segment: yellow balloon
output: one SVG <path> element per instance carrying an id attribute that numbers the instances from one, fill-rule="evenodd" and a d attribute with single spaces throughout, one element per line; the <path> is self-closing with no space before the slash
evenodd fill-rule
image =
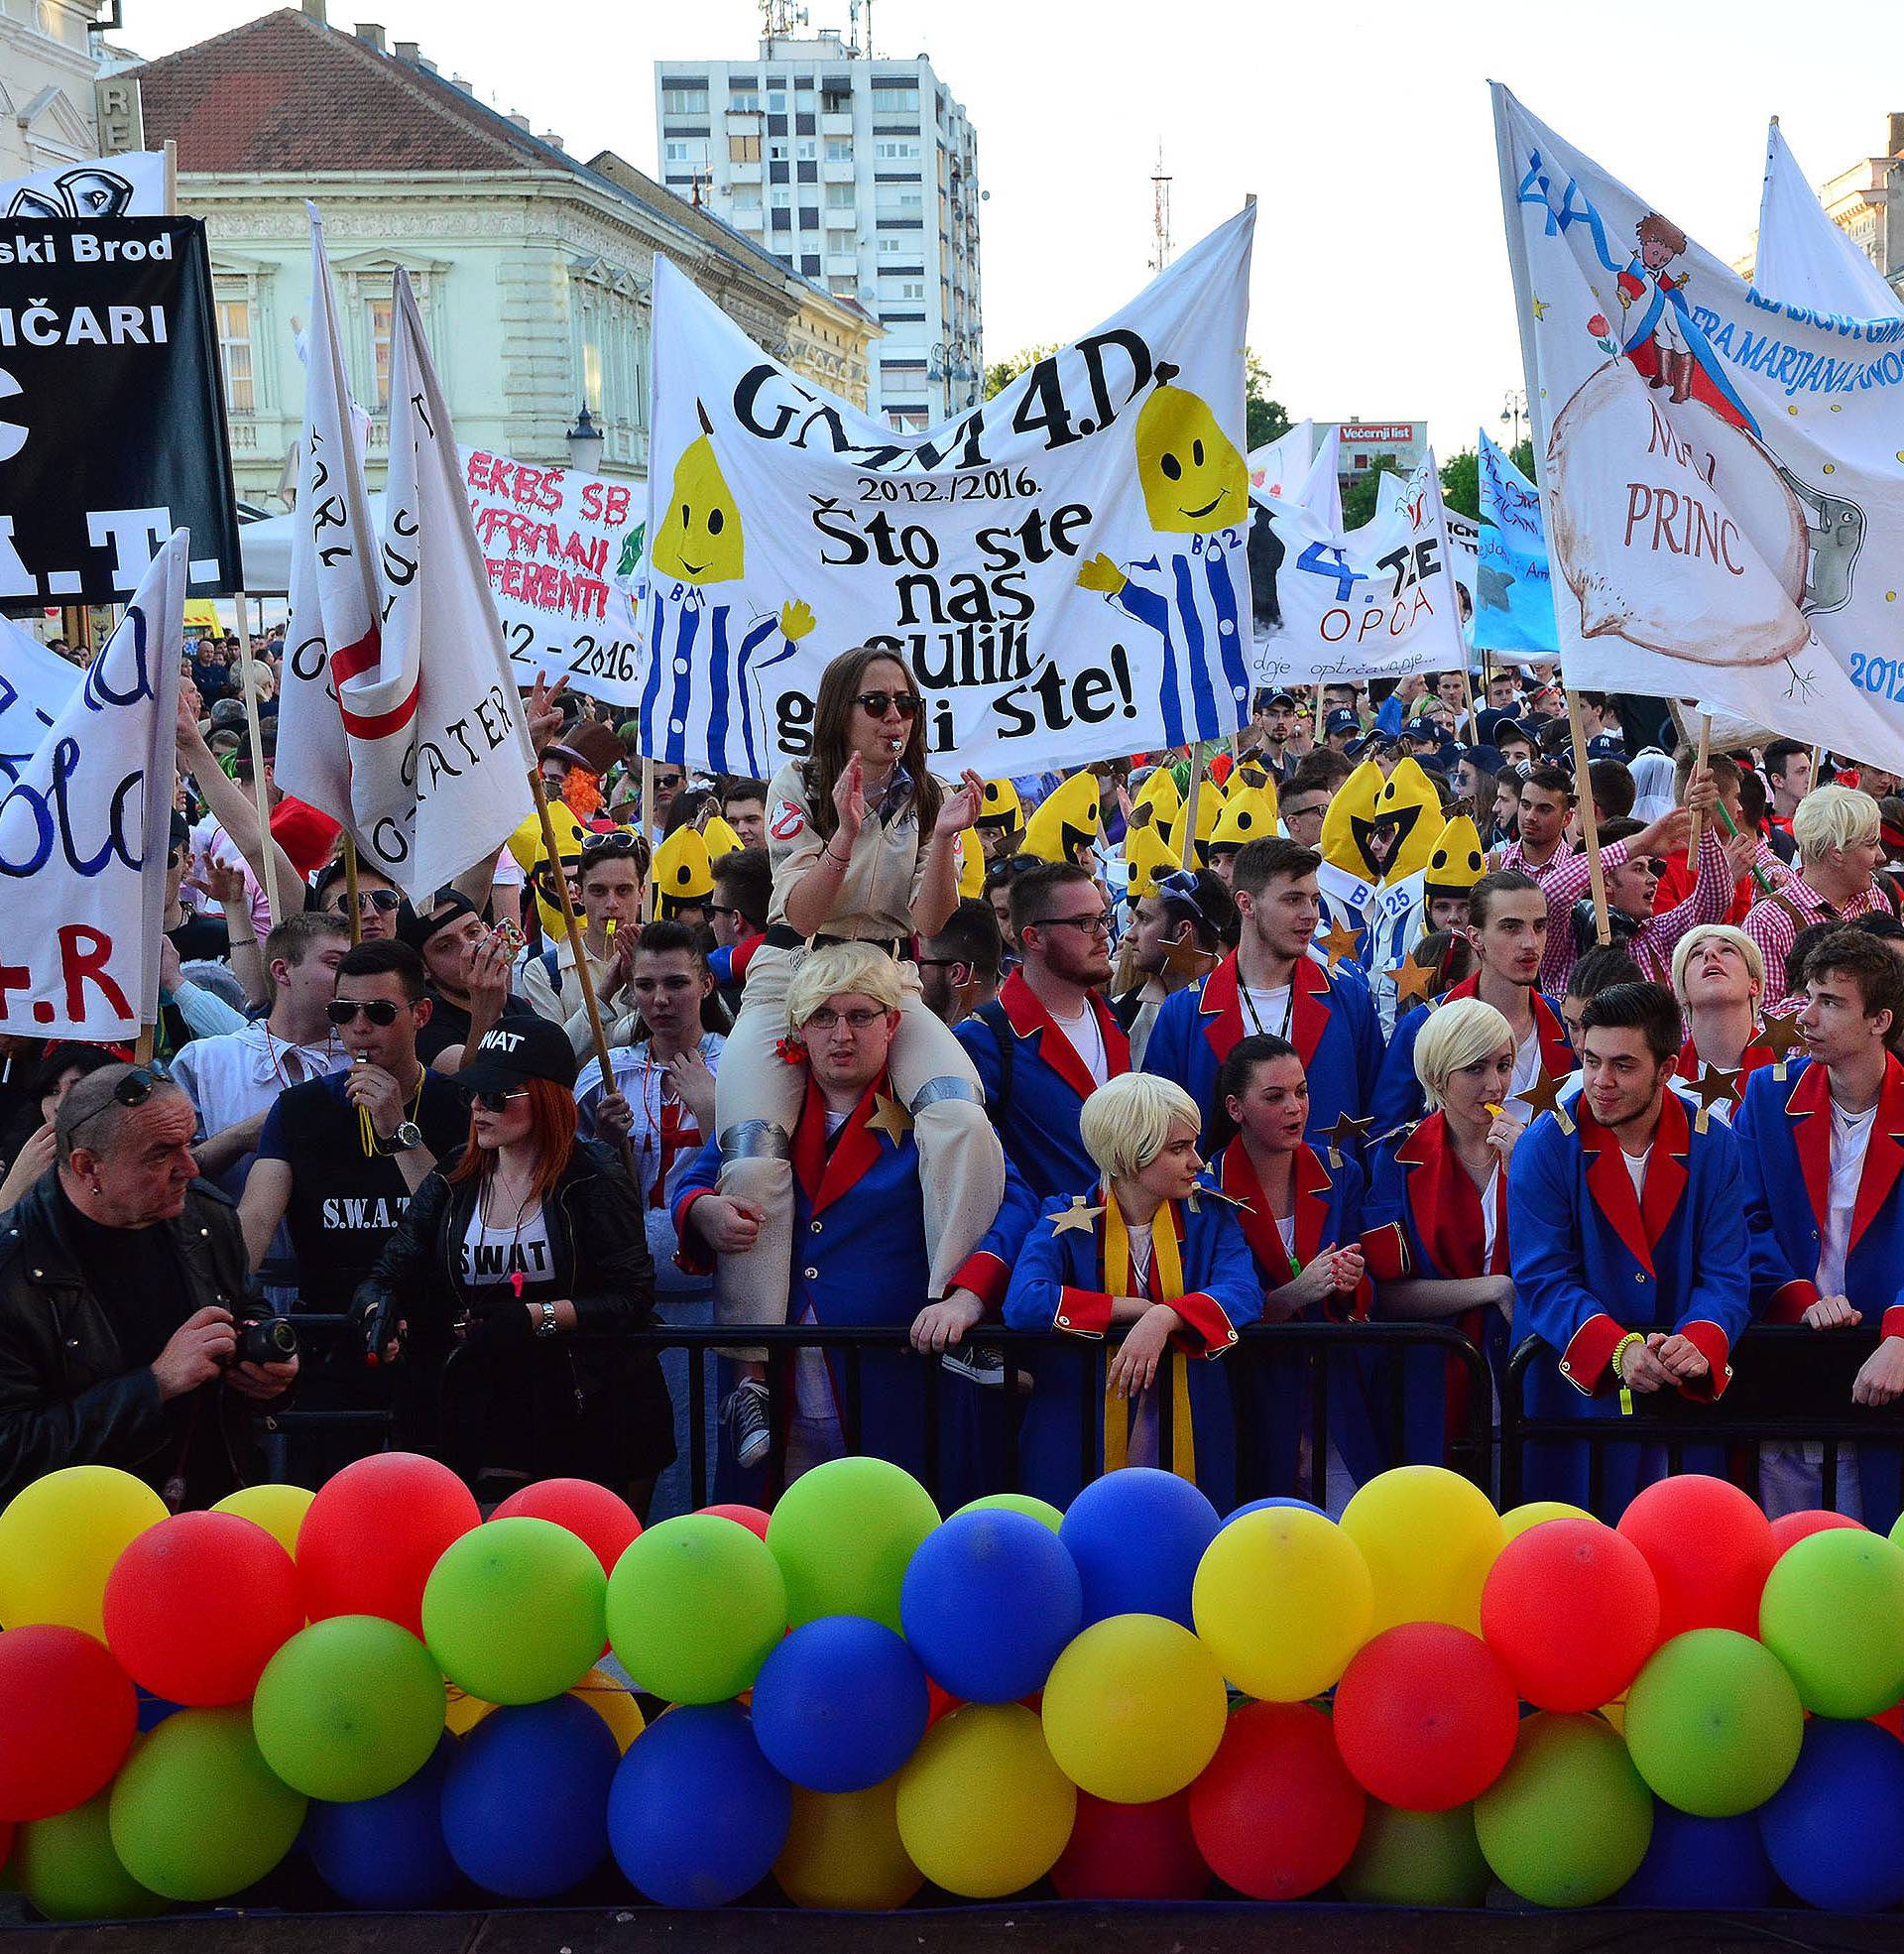
<path id="1" fill-rule="evenodd" d="M 598 1666 L 589 1670 L 568 1692 L 594 1710 L 610 1730 L 623 1754 L 646 1727 L 645 1719 L 632 1691 Z M 464 1737 L 497 1707 L 446 1682 L 447 1697 L 445 1726 L 455 1737 Z"/>
<path id="2" fill-rule="evenodd" d="M 864 1790 L 831 1795 L 793 1786 L 791 1820 L 786 1843 L 773 1871 L 782 1891 L 797 1906 L 830 1910 L 891 1911 L 907 1904 L 923 1883 L 923 1876 L 908 1858 L 897 1826 L 895 1777 Z"/>
<path id="3" fill-rule="evenodd" d="M 1172 1795 L 1190 1784 L 1211 1761 L 1222 1739 L 1229 1703 L 1216 1654 L 1179 1624 L 1153 1614 L 1113 1615 L 1083 1630 L 1065 1649 L 1051 1669 L 1042 1694 L 1042 1730 L 1053 1760 L 1068 1778 L 1094 1796 L 1117 1803 L 1147 1803 Z"/>
<path id="4" fill-rule="evenodd" d="M 1583 1509 L 1565 1502 L 1552 1500 L 1527 1503 L 1510 1510 L 1500 1517 L 1507 1541 L 1511 1541 L 1530 1528 L 1548 1521 L 1560 1519 L 1588 1519 L 1593 1517 Z"/>
<path id="5" fill-rule="evenodd" d="M 458 1686 L 446 1682 L 446 1704 L 445 1727 L 453 1735 L 459 1738 L 464 1737 L 496 1707 L 493 1703 L 470 1695 Z"/>
<path id="6" fill-rule="evenodd" d="M 9 1629 L 38 1623 L 75 1627 L 103 1641 L 102 1598 L 106 1581 L 121 1552 L 133 1538 L 168 1517 L 164 1502 L 146 1483 L 116 1468 L 87 1465 L 59 1470 L 28 1484 L 0 1514 L 0 1625 Z"/>
<path id="7" fill-rule="evenodd" d="M 1022 1891 L 1044 1877 L 1065 1849 L 1075 1819 L 1077 1791 L 1051 1758 L 1038 1718 L 1019 1704 L 966 1704 L 934 1724 L 897 1776 L 896 1821 L 906 1853 L 924 1877 L 952 1894 L 973 1898 L 1001 1898 Z"/>
<path id="8" fill-rule="evenodd" d="M 273 1534 L 295 1558 L 298 1533 L 305 1514 L 314 1498 L 314 1493 L 298 1487 L 281 1484 L 261 1484 L 244 1488 L 217 1502 L 213 1510 L 234 1514 L 252 1521 Z"/>
<path id="9" fill-rule="evenodd" d="M 1410 1622 L 1441 1622 L 1479 1634 L 1481 1594 L 1488 1572 L 1507 1541 L 1501 1520 L 1486 1495 L 1472 1482 L 1440 1466 L 1412 1465 L 1384 1471 L 1360 1489 L 1345 1509 L 1340 1526 L 1362 1549 L 1373 1581 L 1373 1634 Z"/>
<path id="10" fill-rule="evenodd" d="M 1623 1736 L 1627 1698 L 1623 1695 L 1613 1701 L 1603 1706 L 1599 1713 L 1614 1730 Z"/>
<path id="11" fill-rule="evenodd" d="M 1253 1698 L 1281 1702 L 1304 1702 L 1334 1685 L 1372 1631 L 1373 1585 L 1368 1564 L 1357 1542 L 1325 1517 L 1295 1507 L 1247 1514 L 1227 1525 L 1205 1550 L 1194 1581 L 1192 1603 L 1197 1631 L 1235 1686 Z"/>

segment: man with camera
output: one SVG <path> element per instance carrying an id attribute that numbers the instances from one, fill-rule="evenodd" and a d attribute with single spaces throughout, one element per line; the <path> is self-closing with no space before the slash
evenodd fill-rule
<path id="1" fill-rule="evenodd" d="M 0 1221 L 0 1505 L 45 1473 L 79 1464 L 113 1465 L 148 1481 L 175 1510 L 208 1505 L 256 1476 L 257 1410 L 286 1392 L 298 1371 L 296 1354 L 270 1359 L 283 1325 L 247 1323 L 244 1238 L 231 1203 L 200 1182 L 191 1150 L 197 1123 L 191 1103 L 178 1087 L 149 1067 L 118 1064 L 79 1079 L 60 1108 L 56 1123 L 56 1163 Z"/>

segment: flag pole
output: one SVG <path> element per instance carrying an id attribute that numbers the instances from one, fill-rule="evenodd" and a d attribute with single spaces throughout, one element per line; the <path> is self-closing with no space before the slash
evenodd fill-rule
<path id="1" fill-rule="evenodd" d="M 362 941 L 359 894 L 359 860 L 354 836 L 346 826 L 343 832 L 343 855 L 351 941 L 353 948 Z"/>
<path id="2" fill-rule="evenodd" d="M 1601 863 L 1597 816 L 1594 807 L 1586 738 L 1577 694 L 1572 687 L 1564 687 L 1574 754 L 1577 802 L 1581 816 L 1583 841 L 1588 858 L 1591 894 L 1594 906 L 1597 939 L 1602 945 L 1610 942 L 1610 929 L 1604 875 Z"/>
<path id="3" fill-rule="evenodd" d="M 1695 772 L 1702 773 L 1709 767 L 1712 726 L 1711 713 L 1702 713 Z M 1696 873 L 1703 818 L 1696 809 L 1693 813 L 1687 855 L 1688 871 Z"/>
<path id="4" fill-rule="evenodd" d="M 638 908 L 638 919 L 643 923 L 650 919 L 651 887 L 653 882 L 653 859 L 658 840 L 654 831 L 653 801 L 654 778 L 654 763 L 652 757 L 644 755 L 641 762 L 641 790 L 640 822 L 649 858 L 649 866 L 644 870 Z"/>
<path id="5" fill-rule="evenodd" d="M 274 929 L 283 916 L 275 853 L 270 826 L 270 814 L 261 738 L 255 660 L 245 592 L 241 589 L 236 593 L 235 605 L 241 652 L 241 679 L 248 740 L 252 759 L 253 789 L 261 834 L 262 867 L 270 923 Z"/>
<path id="6" fill-rule="evenodd" d="M 1194 851 L 1197 846 L 1198 807 L 1204 765 L 1202 741 L 1193 739 L 1190 749 L 1190 776 L 1188 793 L 1184 807 L 1184 837 L 1180 867 L 1189 868 L 1202 865 L 1194 860 Z"/>
<path id="7" fill-rule="evenodd" d="M 135 1044 L 134 1063 L 140 1065 L 150 1065 L 154 1058 L 156 1028 L 152 1023 L 141 1023 Z"/>

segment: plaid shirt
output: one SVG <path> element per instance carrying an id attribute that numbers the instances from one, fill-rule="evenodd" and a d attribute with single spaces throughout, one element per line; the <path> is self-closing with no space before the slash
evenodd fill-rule
<path id="1" fill-rule="evenodd" d="M 1646 919 L 1622 945 L 1650 980 L 1669 985 L 1673 948 L 1690 927 L 1723 919 L 1731 901 L 1733 880 L 1723 837 L 1711 822 L 1701 829 L 1697 880 L 1692 894 L 1672 909 Z M 1562 997 L 1576 956 L 1572 913 L 1575 905 L 1591 886 L 1590 859 L 1584 854 L 1572 857 L 1542 885 L 1548 901 L 1548 932 L 1539 985 L 1550 997 Z M 1603 874 L 1621 865 L 1630 857 L 1630 843 L 1623 841 L 1607 844 L 1601 852 Z"/>
<path id="2" fill-rule="evenodd" d="M 1847 921 L 1871 913 L 1895 913 L 1874 880 L 1854 898 L 1838 907 L 1817 892 L 1801 875 L 1791 877 L 1775 895 L 1758 900 L 1747 914 L 1743 926 L 1745 933 L 1757 945 L 1765 962 L 1767 999 L 1766 1010 L 1781 1011 L 1800 1000 L 1786 991 L 1786 963 L 1801 926 L 1792 915 L 1795 909 L 1807 924 L 1832 919 Z"/>

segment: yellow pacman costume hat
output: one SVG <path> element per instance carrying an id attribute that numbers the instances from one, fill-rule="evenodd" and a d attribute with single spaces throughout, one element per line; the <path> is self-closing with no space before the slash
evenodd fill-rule
<path id="1" fill-rule="evenodd" d="M 1182 797 L 1178 790 L 1172 769 L 1166 764 L 1155 766 L 1132 799 L 1132 811 L 1147 807 L 1152 809 L 1151 819 L 1162 826 L 1175 819 L 1182 806 Z"/>
<path id="2" fill-rule="evenodd" d="M 1424 891 L 1429 898 L 1464 895 L 1480 880 L 1487 866 L 1479 832 L 1473 818 L 1459 814 L 1448 821 L 1435 840 L 1424 870 Z"/>
<path id="3" fill-rule="evenodd" d="M 1172 848 L 1184 866 L 1199 867 L 1206 865 L 1206 849 L 1213 837 L 1225 810 L 1225 801 L 1215 783 L 1205 781 L 1198 795 L 1195 846 L 1186 850 L 1184 832 L 1188 809 L 1186 804 L 1170 822 L 1167 831 Z"/>
<path id="4" fill-rule="evenodd" d="M 1128 871 L 1127 896 L 1133 903 L 1156 894 L 1158 881 L 1162 876 L 1179 868 L 1181 864 L 1162 830 L 1154 823 L 1130 831 L 1124 849 Z"/>
<path id="5" fill-rule="evenodd" d="M 1386 887 L 1426 867 L 1433 851 L 1442 802 L 1433 786 L 1415 760 L 1408 758 L 1396 764 L 1376 798 L 1374 816 L 1377 821 L 1398 823 L 1400 836 L 1381 879 Z"/>
<path id="6" fill-rule="evenodd" d="M 958 838 L 959 861 L 958 891 L 963 900 L 983 896 L 987 865 L 981 836 L 975 826 L 963 830 Z"/>
<path id="7" fill-rule="evenodd" d="M 1022 824 L 1022 810 L 1019 796 L 1013 784 L 1009 780 L 990 780 L 985 783 L 981 806 L 976 818 L 976 825 L 1015 829 Z"/>
<path id="8" fill-rule="evenodd" d="M 1098 780 L 1088 771 L 1082 771 L 1063 782 L 1036 809 L 1026 828 L 1021 852 L 1050 863 L 1076 860 L 1076 849 L 1094 843 L 1099 833 L 1100 800 Z"/>
<path id="9" fill-rule="evenodd" d="M 551 941 L 563 940 L 566 928 L 552 868 L 547 858 L 538 815 L 532 811 L 510 836 L 507 845 L 533 890 L 543 934 Z M 579 868 L 582 847 L 588 833 L 564 800 L 552 799 L 549 803 L 550 824 L 556 836 L 561 865 L 570 876 Z"/>
<path id="10" fill-rule="evenodd" d="M 1373 828 L 1376 802 L 1386 784 L 1380 768 L 1373 760 L 1365 760 L 1356 768 L 1329 802 L 1321 829 L 1319 851 L 1326 862 L 1346 874 L 1361 879 L 1373 879 L 1376 868 L 1366 847 Z"/>
<path id="11" fill-rule="evenodd" d="M 1228 796 L 1209 839 L 1209 848 L 1240 847 L 1250 842 L 1273 836 L 1278 824 L 1278 803 L 1273 786 L 1257 787 L 1238 784 Z"/>
<path id="12" fill-rule="evenodd" d="M 680 908 L 703 903 L 713 892 L 713 878 L 707 842 L 700 832 L 686 825 L 667 837 L 655 851 L 652 880 L 654 896 L 654 915 L 659 917 L 672 917 Z"/>
<path id="13" fill-rule="evenodd" d="M 744 845 L 738 833 L 724 817 L 717 814 L 710 816 L 700 831 L 706 846 L 710 862 L 717 862 L 724 856 L 739 849 Z"/>

